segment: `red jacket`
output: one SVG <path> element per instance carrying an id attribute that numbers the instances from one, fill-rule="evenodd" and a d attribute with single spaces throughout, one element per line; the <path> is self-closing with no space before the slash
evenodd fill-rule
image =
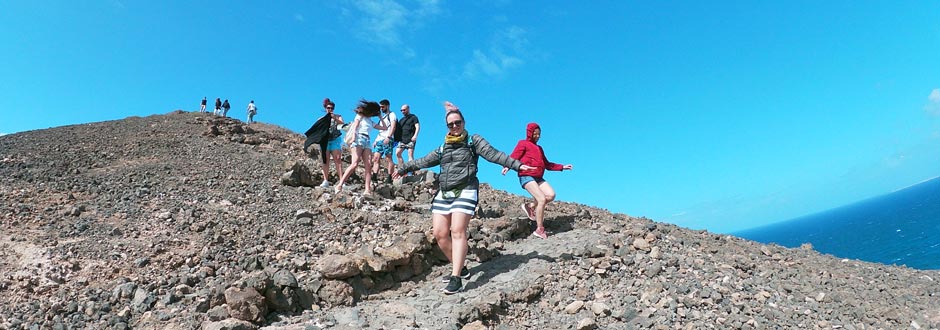
<path id="1" fill-rule="evenodd" d="M 529 166 L 536 167 L 534 170 L 522 171 L 517 172 L 519 176 L 531 176 L 537 178 L 542 178 L 545 170 L 562 171 L 564 166 L 560 164 L 553 163 L 547 160 L 541 147 L 532 141 L 533 132 L 540 127 L 535 123 L 528 123 L 526 131 L 526 139 L 520 140 L 509 157 L 516 159 Z"/>

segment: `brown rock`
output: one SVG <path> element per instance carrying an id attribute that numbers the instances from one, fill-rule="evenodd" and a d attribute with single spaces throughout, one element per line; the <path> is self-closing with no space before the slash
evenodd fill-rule
<path id="1" fill-rule="evenodd" d="M 256 323 L 262 322 L 267 312 L 267 307 L 262 296 L 257 291 L 252 288 L 241 289 L 236 287 L 231 287 L 225 290 L 225 300 L 228 307 L 229 315 L 234 318 Z"/>

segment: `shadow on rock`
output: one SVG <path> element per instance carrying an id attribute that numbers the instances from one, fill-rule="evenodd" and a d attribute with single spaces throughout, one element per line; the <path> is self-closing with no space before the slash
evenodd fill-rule
<path id="1" fill-rule="evenodd" d="M 477 278 L 469 282 L 463 289 L 467 291 L 480 287 L 492 281 L 496 277 L 500 275 L 510 273 L 533 259 L 540 259 L 549 262 L 554 262 L 555 258 L 539 254 L 535 251 L 525 254 L 509 254 L 500 256 L 480 265 L 470 269 L 471 274 L 481 273 Z M 512 275 L 508 280 L 514 279 L 516 275 Z"/>

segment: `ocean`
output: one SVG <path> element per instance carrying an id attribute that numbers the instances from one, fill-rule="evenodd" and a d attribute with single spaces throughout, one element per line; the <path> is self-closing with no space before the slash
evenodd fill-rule
<path id="1" fill-rule="evenodd" d="M 797 247 L 804 243 L 811 243 L 816 251 L 842 258 L 856 259 L 892 265 L 905 265 L 912 268 L 928 270 L 940 269 L 940 178 L 935 178 L 895 192 L 834 209 L 758 228 L 732 233 L 736 236 L 764 243 L 774 243 L 789 247 Z"/>

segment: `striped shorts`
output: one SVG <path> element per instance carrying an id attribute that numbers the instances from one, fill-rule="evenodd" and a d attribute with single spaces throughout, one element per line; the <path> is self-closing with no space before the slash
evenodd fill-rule
<path id="1" fill-rule="evenodd" d="M 432 213 L 446 215 L 457 212 L 474 215 L 478 200 L 478 191 L 475 189 L 463 189 L 456 198 L 444 198 L 442 190 L 438 192 L 433 199 L 431 209 Z"/>

